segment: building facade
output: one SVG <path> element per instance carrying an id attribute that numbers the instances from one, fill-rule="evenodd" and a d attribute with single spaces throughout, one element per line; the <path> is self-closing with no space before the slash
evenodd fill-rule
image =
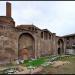
<path id="1" fill-rule="evenodd" d="M 68 34 L 70 35 L 61 36 L 64 38 L 65 48 L 65 54 L 71 54 L 75 55 L 75 34 Z"/>

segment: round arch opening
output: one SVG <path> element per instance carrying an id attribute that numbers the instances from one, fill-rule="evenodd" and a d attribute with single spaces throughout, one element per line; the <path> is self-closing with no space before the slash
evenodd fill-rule
<path id="1" fill-rule="evenodd" d="M 18 43 L 18 58 L 23 60 L 32 59 L 30 58 L 35 58 L 35 42 L 34 38 L 31 34 L 27 33 L 23 33 L 19 36 Z"/>
<path id="2" fill-rule="evenodd" d="M 61 39 L 59 39 L 58 42 L 58 54 L 63 54 L 64 52 L 64 41 Z"/>

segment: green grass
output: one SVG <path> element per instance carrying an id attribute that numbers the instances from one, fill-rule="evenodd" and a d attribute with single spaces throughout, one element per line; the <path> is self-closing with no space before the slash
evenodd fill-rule
<path id="1" fill-rule="evenodd" d="M 39 58 L 35 60 L 25 60 L 23 64 L 26 66 L 30 66 L 37 67 L 44 63 L 46 60 L 46 58 Z"/>
<path id="2" fill-rule="evenodd" d="M 41 57 L 34 60 L 25 60 L 23 64 L 23 65 L 28 67 L 29 66 L 37 67 L 44 63 L 48 61 L 55 56 L 43 56 L 45 57 Z"/>
<path id="3" fill-rule="evenodd" d="M 25 60 L 23 64 L 23 65 L 28 67 L 29 66 L 37 67 L 44 63 L 48 61 L 54 61 L 50 59 L 54 58 L 53 57 L 57 57 L 55 56 L 43 56 L 45 57 L 41 57 L 34 60 Z M 56 59 L 54 59 L 54 60 L 55 60 Z"/>

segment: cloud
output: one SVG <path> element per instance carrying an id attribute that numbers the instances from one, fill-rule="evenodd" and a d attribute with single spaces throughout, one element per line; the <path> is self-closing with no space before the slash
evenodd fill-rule
<path id="1" fill-rule="evenodd" d="M 8 1 L 12 3 L 12 16 L 16 22 L 16 25 L 25 24 L 32 24 L 32 23 L 38 27 L 42 29 L 44 28 L 44 29 L 46 28 L 52 32 L 56 33 L 58 35 L 64 35 L 68 34 L 73 33 L 75 32 L 75 20 L 74 22 L 75 18 L 75 1 Z M 0 15 L 6 15 L 4 14 L 5 10 L 5 2 L 7 1 L 0 1 L 0 10 L 1 8 L 0 13 Z"/>

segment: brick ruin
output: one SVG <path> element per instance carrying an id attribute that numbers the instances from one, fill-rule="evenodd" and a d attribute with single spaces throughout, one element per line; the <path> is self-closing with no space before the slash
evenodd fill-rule
<path id="1" fill-rule="evenodd" d="M 15 22 L 13 18 L 11 16 L 11 3 L 7 2 L 6 5 L 6 16 L 0 16 L 0 64 L 1 62 L 4 63 L 10 63 L 8 62 L 13 61 L 17 59 L 21 59 L 25 60 L 27 59 L 36 58 L 41 56 L 52 55 L 65 54 L 66 45 L 64 37 L 56 36 L 56 33 L 53 33 L 46 29 L 41 29 L 39 28 L 34 25 L 19 25 L 15 26 Z"/>

